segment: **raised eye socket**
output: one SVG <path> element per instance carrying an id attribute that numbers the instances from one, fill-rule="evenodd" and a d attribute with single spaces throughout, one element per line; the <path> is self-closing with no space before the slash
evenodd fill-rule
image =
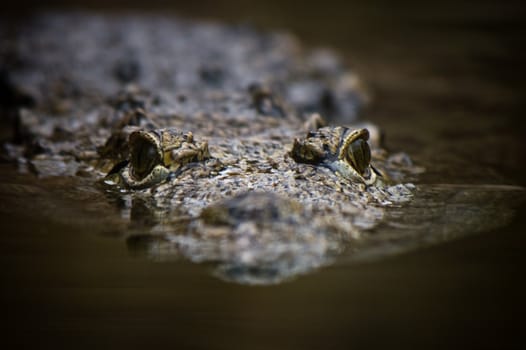
<path id="1" fill-rule="evenodd" d="M 365 140 L 361 139 L 357 139 L 351 143 L 348 147 L 347 152 L 347 160 L 350 164 L 359 174 L 364 175 L 370 163 L 371 157 L 371 153 L 370 148 L 368 144 Z"/>
<path id="2" fill-rule="evenodd" d="M 131 167 L 133 175 L 139 180 L 143 179 L 145 177 L 152 171 L 155 166 L 161 162 L 157 151 L 155 145 L 147 140 L 143 139 L 137 139 L 133 144 L 131 150 Z"/>

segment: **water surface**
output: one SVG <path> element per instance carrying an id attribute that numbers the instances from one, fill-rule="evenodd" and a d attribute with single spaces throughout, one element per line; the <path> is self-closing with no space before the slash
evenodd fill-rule
<path id="1" fill-rule="evenodd" d="M 207 10 L 186 4 L 178 11 L 191 16 L 237 21 L 246 19 L 264 27 L 291 29 L 310 45 L 329 45 L 341 51 L 363 79 L 373 98 L 363 115 L 384 128 L 390 150 L 404 150 L 428 170 L 417 179 L 417 197 L 393 222 L 377 228 L 375 235 L 330 266 L 277 286 L 253 287 L 224 282 L 210 275 L 211 266 L 194 264 L 181 260 L 158 263 L 131 252 L 125 244 L 126 225 L 115 205 L 96 189 L 78 179 L 39 179 L 30 174 L 19 174 L 11 164 L 1 164 L 0 209 L 3 310 L 8 323 L 3 340 L 9 344 L 66 347 L 91 347 L 260 348 L 285 349 L 375 347 L 395 346 L 491 348 L 520 341 L 520 316 L 524 310 L 522 277 L 526 261 L 523 253 L 524 209 L 524 123 L 521 119 L 525 102 L 520 75 L 525 56 L 520 44 L 525 33 L 520 5 L 485 2 L 445 2 L 433 5 L 405 2 L 393 9 L 389 4 L 307 4 L 300 10 L 294 2 L 260 2 L 250 7 L 224 1 Z M 384 242 L 380 251 L 366 248 L 376 245 L 375 237 Z M 422 218 L 421 206 L 430 208 Z"/>

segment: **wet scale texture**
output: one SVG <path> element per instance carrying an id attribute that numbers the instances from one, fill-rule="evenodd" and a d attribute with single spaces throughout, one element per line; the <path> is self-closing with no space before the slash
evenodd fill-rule
<path id="1" fill-rule="evenodd" d="M 342 65 L 337 55 L 327 50 L 304 50 L 290 35 L 261 33 L 251 28 L 198 23 L 163 17 L 106 17 L 83 15 L 45 15 L 31 22 L 13 38 L 3 36 L 4 82 L 11 94 L 25 97 L 8 110 L 17 124 L 15 142 L 5 145 L 6 157 L 17 161 L 21 170 L 29 170 L 40 176 L 79 176 L 92 178 L 94 184 L 123 203 L 123 218 L 142 222 L 139 235 L 131 229 L 127 241 L 131 249 L 138 249 L 159 260 L 183 257 L 198 262 L 213 262 L 220 277 L 238 282 L 257 284 L 275 283 L 327 264 L 383 220 L 386 208 L 399 206 L 411 200 L 414 186 L 407 182 L 420 171 L 405 154 L 389 154 L 381 148 L 379 130 L 373 125 L 367 126 L 371 135 L 372 163 L 385 176 L 383 180 L 367 185 L 321 164 L 308 164 L 291 156 L 294 140 L 303 140 L 323 123 L 317 112 L 329 122 L 328 133 L 337 125 L 351 126 L 357 122 L 357 111 L 365 99 L 356 76 Z M 134 188 L 119 181 L 119 174 L 133 165 L 129 139 L 133 132 L 158 130 L 162 128 L 191 132 L 196 142 L 207 143 L 210 154 L 180 165 L 158 183 Z"/>

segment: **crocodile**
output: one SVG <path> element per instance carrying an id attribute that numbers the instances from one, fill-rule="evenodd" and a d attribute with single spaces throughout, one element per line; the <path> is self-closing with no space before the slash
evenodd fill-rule
<path id="1" fill-rule="evenodd" d="M 47 13 L 11 30 L 2 30 L 2 86 L 11 98 L 2 108 L 15 124 L 13 141 L 4 145 L 4 157 L 16 162 L 21 170 L 30 171 L 40 177 L 69 176 L 88 178 L 100 190 L 124 203 L 123 217 L 142 224 L 139 230 L 130 229 L 126 242 L 132 251 L 140 251 L 157 260 L 185 259 L 213 264 L 215 273 L 223 279 L 250 284 L 276 283 L 329 264 L 384 219 L 385 211 L 411 201 L 415 187 L 411 182 L 422 169 L 414 165 L 407 154 L 387 152 L 383 140 L 383 133 L 376 125 L 358 120 L 358 114 L 368 97 L 356 74 L 347 68 L 338 54 L 328 49 L 304 49 L 291 34 L 263 32 L 246 25 L 237 26 L 152 15 L 115 17 L 80 13 Z"/>

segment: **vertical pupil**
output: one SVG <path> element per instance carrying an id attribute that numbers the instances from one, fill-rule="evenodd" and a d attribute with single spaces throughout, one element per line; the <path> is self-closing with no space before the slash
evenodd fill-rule
<path id="1" fill-rule="evenodd" d="M 133 174 L 140 179 L 144 178 L 154 167 L 158 161 L 158 155 L 155 147 L 150 142 L 143 140 L 139 140 L 135 145 L 132 150 L 131 165 L 133 170 Z"/>
<path id="2" fill-rule="evenodd" d="M 364 174 L 365 171 L 370 163 L 371 155 L 370 149 L 368 144 L 364 139 L 359 139 L 354 141 L 350 144 L 348 152 L 349 160 L 351 164 L 360 174 Z"/>

